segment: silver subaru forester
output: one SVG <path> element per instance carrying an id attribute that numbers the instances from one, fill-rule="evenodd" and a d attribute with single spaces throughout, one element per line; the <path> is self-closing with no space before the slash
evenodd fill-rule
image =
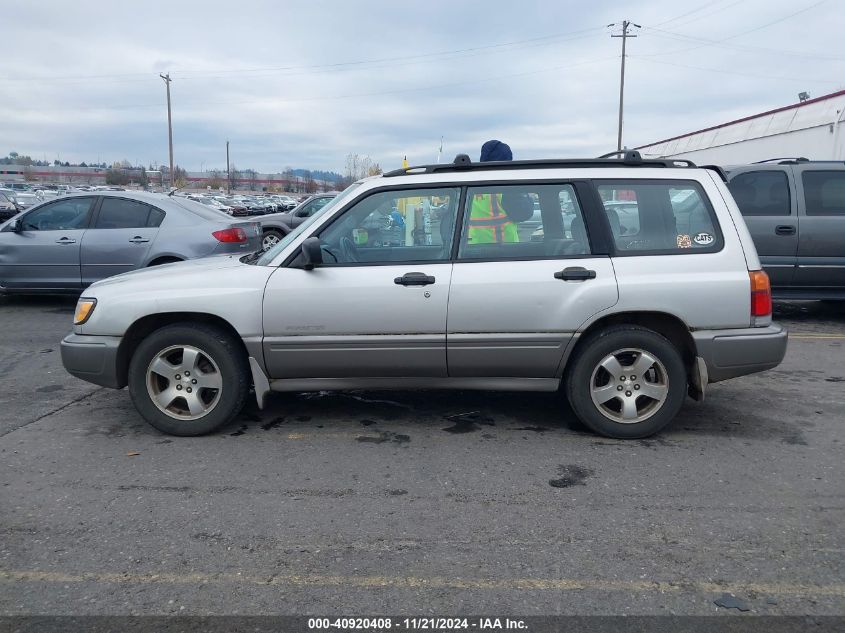
<path id="1" fill-rule="evenodd" d="M 136 408 L 157 430 L 176 435 L 205 434 L 236 418 L 252 388 L 260 408 L 269 392 L 365 389 L 467 389 L 565 392 L 577 416 L 596 433 L 618 438 L 642 438 L 657 432 L 677 415 L 686 396 L 702 400 L 707 384 L 775 367 L 784 358 L 788 334 L 771 320 L 771 292 L 748 231 L 718 169 L 698 168 L 688 161 L 646 160 L 630 151 L 618 158 L 474 163 L 460 154 L 453 163 L 405 169 L 358 181 L 266 252 L 245 256 L 221 256 L 124 274 L 92 284 L 78 302 L 73 331 L 62 343 L 62 360 L 69 373 L 96 384 L 129 390 Z"/>

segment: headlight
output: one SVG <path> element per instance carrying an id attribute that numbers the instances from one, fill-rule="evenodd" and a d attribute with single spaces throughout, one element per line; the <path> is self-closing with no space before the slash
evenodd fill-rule
<path id="1" fill-rule="evenodd" d="M 90 317 L 96 305 L 97 300 L 93 298 L 85 298 L 83 297 L 79 299 L 76 307 L 74 319 L 74 325 L 80 325 L 85 323 Z"/>

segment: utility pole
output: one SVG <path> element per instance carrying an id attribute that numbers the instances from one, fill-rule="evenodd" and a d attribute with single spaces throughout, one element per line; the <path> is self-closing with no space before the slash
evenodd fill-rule
<path id="1" fill-rule="evenodd" d="M 630 37 L 634 38 L 638 36 L 630 33 L 629 28 L 633 26 L 638 29 L 642 27 L 628 20 L 624 20 L 621 24 L 622 30 L 620 34 L 611 34 L 611 37 L 618 38 L 622 38 L 622 47 L 621 70 L 619 103 L 618 126 L 617 151 L 622 151 L 622 146 L 623 115 L 624 101 L 625 62 L 626 56 L 626 40 Z M 618 26 L 618 23 L 611 23 L 608 27 Z"/>
<path id="2" fill-rule="evenodd" d="M 227 177 L 227 195 L 230 195 L 231 191 L 230 163 L 229 162 L 229 142 L 227 139 L 226 144 L 226 155 Z"/>
<path id="3" fill-rule="evenodd" d="M 167 76 L 160 74 L 160 77 L 165 81 L 167 94 L 168 127 L 169 149 L 170 185 L 171 189 L 174 185 L 174 173 L 173 150 L 172 128 L 171 107 L 170 87 L 171 79 L 168 72 Z"/>

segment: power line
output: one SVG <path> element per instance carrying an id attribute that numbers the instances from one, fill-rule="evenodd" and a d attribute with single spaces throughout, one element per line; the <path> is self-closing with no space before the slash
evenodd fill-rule
<path id="1" fill-rule="evenodd" d="M 617 56 L 609 56 L 527 71 L 440 84 L 380 91 L 313 97 L 278 99 L 256 99 L 236 101 L 210 101 L 206 100 L 190 102 L 182 102 L 182 107 L 217 105 L 243 105 L 278 104 L 342 100 L 347 99 L 425 91 L 499 81 L 545 73 L 617 59 Z M 161 107 L 161 103 L 148 103 L 105 106 L 75 107 L 26 108 L 26 112 L 37 111 L 73 111 L 122 110 L 156 108 Z"/>
<path id="2" fill-rule="evenodd" d="M 772 21 L 724 38 L 708 42 L 689 48 L 663 52 L 658 54 L 651 54 L 648 56 L 658 56 L 679 54 L 726 42 L 766 28 L 784 21 L 813 9 L 828 1 L 826 0 L 820 0 L 811 5 Z"/>
<path id="3" fill-rule="evenodd" d="M 646 30 L 656 37 L 679 41 L 705 43 L 712 46 L 753 53 L 778 54 L 816 59 L 839 60 L 845 60 L 845 56 L 836 56 L 803 51 L 797 51 L 785 49 L 760 47 L 726 42 L 722 40 L 715 40 L 668 31 L 654 27 L 643 26 Z M 650 54 L 644 55 L 647 57 L 668 55 L 672 52 Z"/>
<path id="4" fill-rule="evenodd" d="M 673 25 L 672 28 L 679 28 L 687 25 L 723 12 L 746 1 L 747 0 L 736 0 L 727 5 L 722 6 L 712 11 L 696 16 Z M 660 24 L 655 26 L 661 26 Z"/>
<path id="5" fill-rule="evenodd" d="M 311 70 L 357 66 L 369 64 L 391 62 L 401 62 L 410 60 L 441 57 L 463 53 L 481 52 L 503 48 L 555 40 L 577 39 L 602 31 L 602 27 L 594 27 L 588 29 L 584 29 L 525 39 L 488 45 L 412 55 L 384 57 L 380 58 L 322 64 L 231 69 L 170 71 L 179 75 L 179 79 L 205 75 L 242 74 L 260 72 L 277 72 L 291 70 Z M 28 77 L 10 77 L 0 78 L 0 81 L 50 81 L 103 79 L 137 77 L 149 77 L 150 73 L 126 73 L 80 76 Z"/>
<path id="6" fill-rule="evenodd" d="M 659 23 L 654 26 L 662 26 L 678 20 L 698 12 L 715 4 L 720 4 L 723 0 L 714 0 L 696 8 L 672 18 Z"/>
<path id="7" fill-rule="evenodd" d="M 762 75 L 758 73 L 752 73 L 704 67 L 657 60 L 638 55 L 632 55 L 631 57 L 645 62 L 677 67 L 687 69 L 734 75 L 757 78 L 787 81 L 793 81 L 801 83 L 821 83 L 839 86 L 843 84 L 840 82 L 827 80 L 792 77 Z"/>

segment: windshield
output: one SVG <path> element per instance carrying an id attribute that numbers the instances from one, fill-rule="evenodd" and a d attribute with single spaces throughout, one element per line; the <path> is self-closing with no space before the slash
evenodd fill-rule
<path id="1" fill-rule="evenodd" d="M 272 260 L 312 225 L 316 220 L 339 204 L 351 197 L 354 192 L 360 185 L 360 183 L 354 183 L 348 187 L 339 195 L 332 199 L 315 213 L 309 217 L 301 224 L 284 237 L 274 246 L 262 254 L 255 264 L 264 266 L 269 265 Z"/>

